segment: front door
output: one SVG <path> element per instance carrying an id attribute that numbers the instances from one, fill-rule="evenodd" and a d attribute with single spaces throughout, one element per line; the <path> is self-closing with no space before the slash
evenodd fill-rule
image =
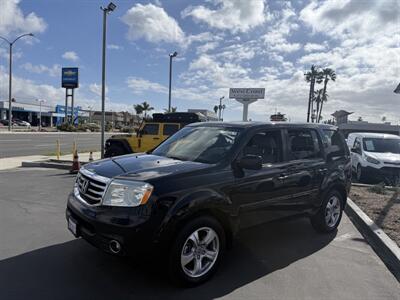
<path id="1" fill-rule="evenodd" d="M 138 144 L 139 152 L 145 152 L 150 150 L 154 148 L 159 145 L 162 141 L 160 137 L 162 136 L 160 132 L 160 123 L 146 123 L 141 132 L 141 136 L 138 140 Z"/>
<path id="2" fill-rule="evenodd" d="M 240 227 L 244 228 L 266 222 L 287 215 L 288 211 L 285 207 L 289 204 L 290 200 L 283 174 L 288 164 L 283 160 L 282 134 L 282 130 L 265 130 L 257 132 L 251 136 L 248 142 L 239 155 L 238 159 L 243 156 L 248 155 L 257 155 L 262 157 L 263 163 L 261 170 L 243 170 L 242 174 L 236 177 L 234 186 L 231 193 L 231 199 L 234 205 L 239 207 Z"/>

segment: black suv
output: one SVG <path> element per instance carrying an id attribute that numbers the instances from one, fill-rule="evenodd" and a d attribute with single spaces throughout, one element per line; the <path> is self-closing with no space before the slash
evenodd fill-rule
<path id="1" fill-rule="evenodd" d="M 73 191 L 69 197 L 66 213 L 69 228 L 76 237 L 81 236 L 95 246 L 113 254 L 128 255 L 156 250 L 158 254 L 167 253 L 171 278 L 179 282 L 193 285 L 205 281 L 215 272 L 227 246 L 231 244 L 234 236 L 240 229 L 277 219 L 294 215 L 304 215 L 310 217 L 312 226 L 319 232 L 330 232 L 336 229 L 340 221 L 350 187 L 351 171 L 349 152 L 343 137 L 336 127 L 327 125 L 276 123 L 241 123 L 198 123 L 189 125 L 177 132 L 150 153 L 124 155 L 94 162 L 83 167 L 78 174 Z"/>

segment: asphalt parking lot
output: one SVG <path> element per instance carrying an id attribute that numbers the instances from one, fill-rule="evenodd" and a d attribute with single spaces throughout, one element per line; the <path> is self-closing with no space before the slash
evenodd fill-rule
<path id="1" fill-rule="evenodd" d="M 180 289 L 170 285 L 159 265 L 112 257 L 94 248 L 81 239 L 74 239 L 67 229 L 64 214 L 67 195 L 72 188 L 73 177 L 61 170 L 41 169 L 17 169 L 0 172 L 0 299 L 211 299 L 215 298 L 234 299 L 400 299 L 400 285 L 345 215 L 338 231 L 329 235 L 321 235 L 314 232 L 306 219 L 293 220 L 289 222 L 278 222 L 247 230 L 241 233 L 214 278 L 204 285 L 190 289 Z"/>

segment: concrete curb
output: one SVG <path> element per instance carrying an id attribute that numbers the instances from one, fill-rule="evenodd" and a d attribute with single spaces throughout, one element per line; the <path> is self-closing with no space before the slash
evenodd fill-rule
<path id="1" fill-rule="evenodd" d="M 60 163 L 45 161 L 24 161 L 21 163 L 21 167 L 34 167 L 47 168 L 51 168 L 58 169 L 67 170 L 71 169 L 71 165 L 64 164 Z"/>
<path id="2" fill-rule="evenodd" d="M 356 183 L 352 183 L 352 186 L 360 187 L 364 187 L 369 188 L 369 187 L 373 187 L 376 185 L 370 184 Z M 397 187 L 393 186 L 384 186 L 384 188 L 389 190 L 393 191 L 397 189 Z"/>
<path id="3" fill-rule="evenodd" d="M 376 253 L 381 259 L 396 278 L 400 283 L 400 249 L 395 242 L 386 235 L 357 205 L 349 198 L 345 209 L 346 213 L 357 228 L 363 235 L 368 241 Z"/>

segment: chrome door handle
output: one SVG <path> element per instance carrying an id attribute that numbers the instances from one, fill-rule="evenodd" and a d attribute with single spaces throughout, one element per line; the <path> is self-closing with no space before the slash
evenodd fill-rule
<path id="1" fill-rule="evenodd" d="M 289 177 L 286 175 L 281 175 L 277 178 L 280 180 L 284 180 Z"/>

